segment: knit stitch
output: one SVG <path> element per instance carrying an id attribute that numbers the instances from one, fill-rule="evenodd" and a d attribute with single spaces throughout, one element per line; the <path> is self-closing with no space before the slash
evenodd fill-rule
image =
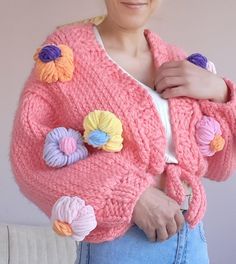
<path id="1" fill-rule="evenodd" d="M 75 67 L 72 79 L 67 82 L 44 83 L 36 78 L 35 67 L 28 79 L 21 96 L 13 127 L 11 147 L 11 159 L 14 175 L 22 193 L 50 217 L 53 205 L 62 196 L 78 196 L 94 208 L 97 222 L 97 226 L 84 240 L 91 242 L 99 242 L 112 240 L 124 234 L 132 224 L 131 220 L 134 207 L 142 192 L 149 186 L 155 184 L 155 176 L 166 170 L 167 184 L 167 193 L 180 204 L 185 197 L 181 180 L 187 182 L 193 190 L 193 197 L 186 218 L 192 227 L 198 223 L 204 215 L 206 207 L 206 199 L 204 189 L 201 183 L 201 177 L 207 177 L 216 181 L 226 180 L 231 174 L 235 164 L 236 105 L 235 96 L 235 86 L 230 80 L 225 80 L 231 92 L 230 101 L 224 104 L 211 102 L 207 100 L 197 100 L 185 97 L 168 99 L 173 137 L 178 164 L 166 164 L 164 158 L 166 143 L 165 131 L 158 112 L 148 92 L 136 81 L 125 73 L 109 59 L 96 40 L 92 26 L 90 23 L 83 25 L 75 25 L 62 27 L 48 37 L 44 44 L 66 45 L 73 50 Z M 95 110 L 111 111 L 121 120 L 123 128 L 123 149 L 119 152 L 113 153 L 88 147 L 90 156 L 76 163 L 59 169 L 48 167 L 42 158 L 44 141 L 48 132 L 57 127 L 71 128 L 83 134 L 83 120 L 88 113 Z M 204 157 L 200 151 L 195 136 L 197 123 L 203 115 L 211 116 L 219 122 L 225 142 L 224 149 L 211 157 Z M 186 54 L 177 48 L 165 42 L 157 35 L 149 30 L 145 30 L 144 33 L 151 50 L 156 68 L 168 61 L 186 59 Z"/>

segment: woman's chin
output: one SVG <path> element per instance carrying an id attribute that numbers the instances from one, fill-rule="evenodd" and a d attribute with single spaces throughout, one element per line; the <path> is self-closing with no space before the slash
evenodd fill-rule
<path id="1" fill-rule="evenodd" d="M 130 18 L 124 19 L 123 18 L 122 23 L 119 23 L 122 28 L 129 29 L 133 29 L 131 30 L 138 29 L 144 27 L 147 21 L 146 17 L 144 20 L 144 18 L 140 19 L 140 17 L 134 16 L 132 17 L 128 17 Z"/>

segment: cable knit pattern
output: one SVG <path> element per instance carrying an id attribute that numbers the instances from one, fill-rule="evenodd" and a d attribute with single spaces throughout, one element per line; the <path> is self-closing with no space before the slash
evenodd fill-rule
<path id="1" fill-rule="evenodd" d="M 78 196 L 94 208 L 97 222 L 97 226 L 84 240 L 91 242 L 99 242 L 111 240 L 124 234 L 132 224 L 131 219 L 134 206 L 143 191 L 149 186 L 155 183 L 155 176 L 162 173 L 166 168 L 167 180 L 167 193 L 179 203 L 184 200 L 184 192 L 180 179 L 189 183 L 193 190 L 193 198 L 186 219 L 193 228 L 203 217 L 206 206 L 206 200 L 204 190 L 201 184 L 201 177 L 205 176 L 217 180 L 225 180 L 231 172 L 233 161 L 235 153 L 233 149 L 235 126 L 235 85 L 229 81 L 227 83 L 232 92 L 232 99 L 229 103 L 218 105 L 208 101 L 200 103 L 196 100 L 187 98 L 177 98 L 169 99 L 170 117 L 178 164 L 165 164 L 164 156 L 166 145 L 165 131 L 158 112 L 148 92 L 110 60 L 97 41 L 91 24 L 66 26 L 59 29 L 48 37 L 44 44 L 66 45 L 73 50 L 75 67 L 72 80 L 68 82 L 43 83 L 36 79 L 34 68 L 26 83 L 20 99 L 18 110 L 15 117 L 11 146 L 11 161 L 14 174 L 22 192 L 50 217 L 53 205 L 62 196 Z M 48 167 L 42 159 L 44 141 L 47 133 L 56 127 L 69 127 L 83 133 L 83 120 L 88 113 L 95 110 L 111 111 L 121 120 L 123 128 L 123 149 L 117 153 L 106 152 L 87 146 L 90 154 L 87 158 L 76 163 L 59 169 Z M 195 139 L 196 125 L 204 114 L 211 115 L 220 123 L 226 147 L 223 151 L 219 152 L 209 160 L 201 154 Z M 166 61 L 185 59 L 186 55 L 178 49 L 164 42 L 160 37 L 146 29 L 144 33 L 149 45 L 157 68 Z M 210 169 L 207 173 L 208 163 L 210 161 Z"/>

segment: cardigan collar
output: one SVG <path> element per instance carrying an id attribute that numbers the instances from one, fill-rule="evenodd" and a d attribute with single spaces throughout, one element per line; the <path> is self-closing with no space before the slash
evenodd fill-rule
<path id="1" fill-rule="evenodd" d="M 178 162 L 178 166 L 193 173 L 201 173 L 201 168 L 199 170 L 199 163 L 202 163 L 202 168 L 205 167 L 205 162 L 201 156 L 195 141 L 195 129 L 194 124 L 200 119 L 201 115 L 197 102 L 194 99 L 183 97 L 173 98 L 168 99 L 168 102 L 170 114 L 170 119 L 174 145 Z M 106 53 L 97 40 L 92 24 L 89 23 L 83 26 L 84 33 L 81 40 L 85 43 L 86 49 L 90 54 L 94 53 L 97 55 L 102 56 L 105 61 L 110 63 L 110 66 L 117 70 L 117 74 L 121 73 L 129 81 L 134 84 L 132 90 L 128 91 L 131 93 L 138 93 L 143 95 L 142 107 L 146 107 L 152 109 L 153 121 L 153 127 L 161 131 L 161 138 L 156 137 L 155 141 L 152 142 L 153 152 L 157 156 L 150 156 L 150 172 L 155 174 L 163 172 L 166 165 L 164 160 L 164 156 L 167 140 L 165 136 L 165 130 L 158 112 L 151 97 L 146 90 L 142 88 L 134 78 L 123 73 L 116 64 L 110 61 Z M 175 59 L 171 57 L 171 46 L 165 42 L 155 33 L 145 28 L 144 33 L 150 48 L 153 58 L 155 67 L 158 69 L 163 63 Z M 196 156 L 192 156 L 194 152 Z M 161 163 L 160 161 L 160 157 L 162 157 Z"/>
<path id="2" fill-rule="evenodd" d="M 154 60 L 155 67 L 157 68 L 163 64 L 168 56 L 168 50 L 165 42 L 155 33 L 148 29 L 144 29 L 143 33 L 147 41 L 153 56 Z M 87 45 L 88 49 L 92 52 L 99 51 L 101 51 L 101 46 L 98 42 L 94 33 L 93 27 L 95 26 L 95 25 L 91 23 L 87 23 L 89 24 L 83 25 L 83 28 L 86 33 L 85 35 L 84 33 L 84 42 L 90 45 Z"/>

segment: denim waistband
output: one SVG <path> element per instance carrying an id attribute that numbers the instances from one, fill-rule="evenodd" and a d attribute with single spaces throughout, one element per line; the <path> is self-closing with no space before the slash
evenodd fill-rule
<path id="1" fill-rule="evenodd" d="M 204 234 L 203 226 L 201 221 L 194 229 L 190 228 L 187 222 L 185 222 L 181 230 L 175 235 L 163 242 L 158 242 L 154 243 L 149 241 L 143 231 L 136 225 L 133 226 L 122 236 L 113 240 L 100 243 L 91 243 L 83 241 L 77 245 L 77 259 L 75 264 L 122 264 L 126 263 L 133 264 L 139 264 L 143 263 L 152 264 L 185 264 L 189 263 L 194 264 L 209 264 L 207 245 Z"/>

